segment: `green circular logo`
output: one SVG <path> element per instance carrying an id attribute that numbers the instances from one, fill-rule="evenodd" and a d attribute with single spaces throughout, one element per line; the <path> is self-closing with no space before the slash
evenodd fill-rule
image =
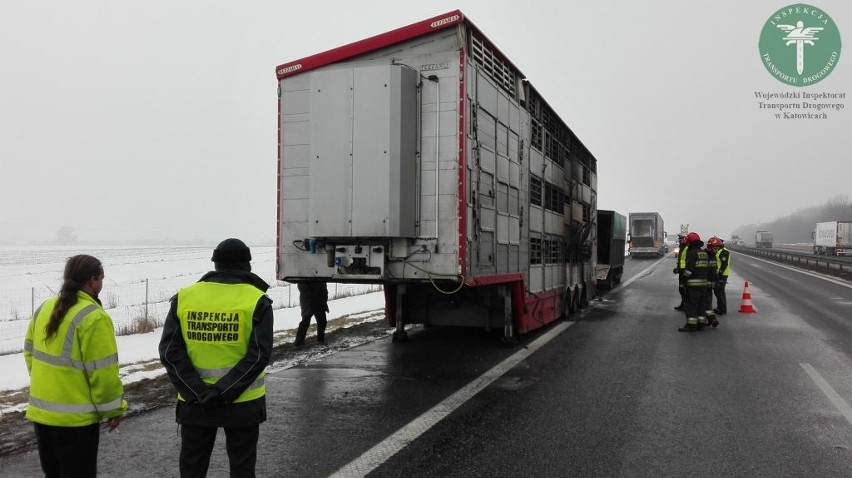
<path id="1" fill-rule="evenodd" d="M 772 14 L 766 22 L 762 30 L 759 41 L 759 50 L 763 64 L 772 76 L 786 84 L 798 87 L 804 87 L 817 83 L 829 75 L 835 68 L 839 60 L 841 49 L 841 41 L 838 28 L 830 16 L 824 11 L 814 6 L 803 4 L 795 4 L 783 8 Z"/>

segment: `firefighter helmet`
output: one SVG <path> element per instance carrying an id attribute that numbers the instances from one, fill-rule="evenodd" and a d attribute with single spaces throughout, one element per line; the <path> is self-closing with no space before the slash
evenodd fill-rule
<path id="1" fill-rule="evenodd" d="M 724 241 L 721 239 L 715 236 L 714 236 L 707 240 L 707 246 L 714 247 L 721 247 Z"/>
<path id="2" fill-rule="evenodd" d="M 687 234 L 687 243 L 692 243 L 698 241 L 700 241 L 700 237 L 697 233 L 693 232 L 691 232 Z"/>

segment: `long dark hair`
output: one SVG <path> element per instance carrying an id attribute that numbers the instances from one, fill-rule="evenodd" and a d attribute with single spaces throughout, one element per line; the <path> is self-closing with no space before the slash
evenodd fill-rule
<path id="1" fill-rule="evenodd" d="M 87 255 L 77 255 L 70 257 L 67 261 L 63 276 L 63 280 L 58 299 L 45 328 L 45 341 L 52 339 L 57 333 L 59 326 L 68 310 L 77 303 L 77 292 L 82 289 L 91 278 L 99 276 L 103 272 L 102 264 L 97 258 Z"/>

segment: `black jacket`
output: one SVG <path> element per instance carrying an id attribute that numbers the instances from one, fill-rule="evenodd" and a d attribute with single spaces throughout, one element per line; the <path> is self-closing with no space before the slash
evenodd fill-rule
<path id="1" fill-rule="evenodd" d="M 272 301 L 265 295 L 260 298 L 253 313 L 253 329 L 245 357 L 213 386 L 220 393 L 219 398 L 205 405 L 198 403 L 198 396 L 209 386 L 203 382 L 189 358 L 179 320 L 176 315 L 178 295 L 171 298 L 170 309 L 165 321 L 159 347 L 160 360 L 164 366 L 173 385 L 185 400 L 177 402 L 176 421 L 181 424 L 197 426 L 234 427 L 254 425 L 266 420 L 265 396 L 246 402 L 232 403 L 246 388 L 252 384 L 268 364 L 271 356 L 273 339 L 273 318 Z M 215 282 L 228 284 L 241 283 L 251 284 L 265 293 L 270 286 L 254 273 L 240 270 L 223 270 L 206 273 L 198 282 Z"/>

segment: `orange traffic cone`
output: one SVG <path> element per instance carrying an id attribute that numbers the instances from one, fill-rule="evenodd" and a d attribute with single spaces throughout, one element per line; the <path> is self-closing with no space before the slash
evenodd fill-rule
<path id="1" fill-rule="evenodd" d="M 738 311 L 741 313 L 757 313 L 757 308 L 753 306 L 751 300 L 751 296 L 749 290 L 749 285 L 748 281 L 745 281 L 744 290 L 742 296 L 742 303 Z"/>

